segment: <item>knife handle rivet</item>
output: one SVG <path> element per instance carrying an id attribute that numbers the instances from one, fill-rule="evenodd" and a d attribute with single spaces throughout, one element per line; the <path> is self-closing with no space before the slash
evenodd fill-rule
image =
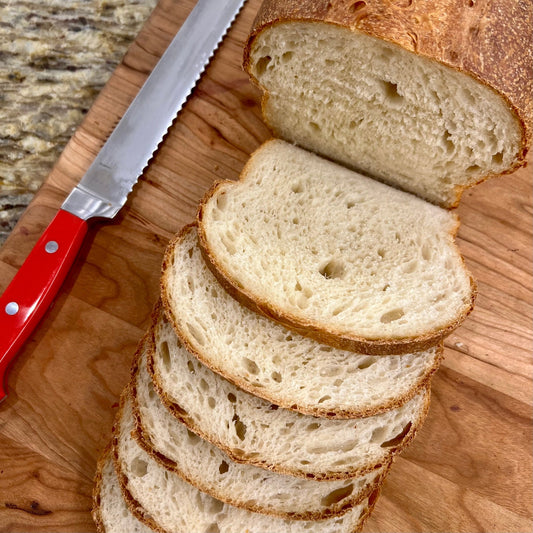
<path id="1" fill-rule="evenodd" d="M 15 315 L 19 310 L 19 306 L 16 302 L 12 301 L 13 302 L 10 302 L 6 305 L 5 310 L 6 314 L 11 315 Z"/>
<path id="2" fill-rule="evenodd" d="M 57 242 L 55 241 L 48 241 L 45 246 L 45 251 L 50 254 L 54 253 L 58 250 L 59 246 Z"/>

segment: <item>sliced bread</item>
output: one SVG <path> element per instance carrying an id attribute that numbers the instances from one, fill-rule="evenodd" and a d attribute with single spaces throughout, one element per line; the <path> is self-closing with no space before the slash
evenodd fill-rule
<path id="1" fill-rule="evenodd" d="M 139 521 L 130 511 L 123 497 L 121 490 L 114 468 L 111 448 L 109 445 L 98 463 L 93 494 L 93 505 L 92 514 L 98 533 L 153 533 L 154 529 Z M 164 533 L 160 528 L 159 533 Z"/>
<path id="2" fill-rule="evenodd" d="M 362 502 L 378 489 L 388 470 L 386 467 L 361 477 L 343 481 L 325 481 L 321 482 L 277 474 L 257 467 L 233 462 L 221 451 L 189 430 L 175 418 L 166 426 L 172 429 L 172 433 L 164 430 L 154 436 L 155 446 L 142 427 L 142 417 L 134 418 L 133 399 L 127 396 L 121 407 L 122 411 L 115 427 L 115 454 L 129 490 L 139 501 L 143 501 L 139 495 L 147 491 L 154 493 L 146 484 L 159 487 L 161 476 L 168 480 L 177 475 L 203 492 L 225 503 L 251 511 L 287 519 L 314 520 L 341 515 Z M 173 417 L 168 412 L 160 417 Z"/>
<path id="3" fill-rule="evenodd" d="M 232 505 L 257 512 L 295 519 L 317 519 L 341 514 L 360 502 L 378 487 L 389 470 L 389 464 L 363 475 L 346 480 L 318 481 L 279 474 L 259 467 L 233 461 L 220 449 L 195 434 L 179 421 L 161 404 L 151 382 L 133 387 L 131 408 L 128 404 L 123 413 L 117 449 L 119 456 L 132 457 L 137 447 L 131 443 L 130 435 L 133 428 L 137 444 L 164 468 L 176 473 L 203 492 Z"/>
<path id="4" fill-rule="evenodd" d="M 455 215 L 418 198 L 363 176 L 280 140 L 270 140 L 254 153 L 237 182 L 217 182 L 204 198 L 198 211 L 198 237 L 207 263 L 226 290 L 254 311 L 261 312 L 286 326 L 323 343 L 344 349 L 377 355 L 412 352 L 434 346 L 462 322 L 474 305 L 475 285 L 453 240 L 459 224 Z"/>
<path id="5" fill-rule="evenodd" d="M 424 351 L 397 356 L 372 356 L 335 349 L 293 332 L 243 306 L 222 289 L 203 260 L 197 242 L 196 226 L 185 227 L 168 246 L 163 263 L 161 283 L 165 311 L 179 338 L 200 361 L 238 386 L 279 406 L 322 417 L 350 418 L 373 415 L 401 405 L 410 399 L 421 389 L 440 363 L 442 352 L 442 345 Z"/>
<path id="6" fill-rule="evenodd" d="M 206 533 L 267 532 L 271 531 L 293 533 L 308 531 L 354 532 L 359 531 L 377 499 L 380 490 L 377 486 L 359 503 L 346 510 L 342 515 L 318 520 L 297 520 L 264 515 L 229 505 L 202 492 L 176 474 L 163 467 L 138 445 L 131 435 L 134 425 L 129 399 L 124 398 L 114 429 L 114 452 L 116 476 L 121 489 L 123 498 L 131 512 L 141 522 L 156 530 L 171 533 Z M 182 449 L 180 454 L 185 454 L 186 450 Z"/>
<path id="7" fill-rule="evenodd" d="M 341 420 L 318 418 L 284 409 L 244 391 L 210 370 L 189 353 L 179 341 L 167 320 L 161 315 L 153 330 L 153 344 L 147 351 L 147 367 L 142 360 L 137 371 L 136 392 L 139 405 L 150 405 L 150 374 L 157 393 L 167 408 L 192 431 L 221 449 L 235 461 L 259 466 L 279 473 L 314 479 L 345 479 L 371 472 L 387 464 L 391 458 L 407 445 L 423 422 L 428 409 L 430 393 L 428 386 L 402 406 L 368 418 Z M 155 416 L 153 408 L 141 414 L 143 425 L 152 438 L 161 433 L 167 421 Z"/>
<path id="8" fill-rule="evenodd" d="M 530 0 L 504 0 L 488 2 L 457 0 L 392 2 L 383 0 L 356 2 L 320 0 L 265 0 L 257 18 L 245 51 L 245 66 L 254 81 L 264 89 L 263 116 L 276 135 L 444 206 L 456 206 L 464 189 L 490 176 L 512 171 L 525 162 L 525 156 L 531 141 L 533 80 L 532 39 L 533 5 Z"/>

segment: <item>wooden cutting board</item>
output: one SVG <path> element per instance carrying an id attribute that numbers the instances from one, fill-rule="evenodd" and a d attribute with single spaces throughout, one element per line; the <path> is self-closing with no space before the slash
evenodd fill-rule
<path id="1" fill-rule="evenodd" d="M 259 112 L 259 94 L 241 70 L 242 46 L 260 2 L 249 1 L 118 218 L 111 223 L 94 225 L 55 303 L 20 354 L 9 376 L 9 398 L 0 407 L 0 532 L 54 532 L 95 531 L 90 514 L 95 462 L 107 443 L 120 392 L 128 379 L 129 366 L 138 341 L 147 327 L 152 307 L 158 297 L 159 266 L 167 240 L 194 217 L 198 201 L 215 178 L 237 178 L 250 153 L 270 136 Z M 479 285 L 478 306 L 462 327 L 447 339 L 444 365 L 433 380 L 433 399 L 427 422 L 409 449 L 397 460 L 365 531 L 523 532 L 532 530 L 532 288 L 531 284 L 532 240 L 531 166 L 507 177 L 492 180 L 466 193 L 459 211 L 462 222 L 457 241 Z M 0 291 L 5 288 L 64 198 L 80 178 L 193 5 L 193 0 L 162 0 L 60 158 L 50 176 L 0 252 Z"/>

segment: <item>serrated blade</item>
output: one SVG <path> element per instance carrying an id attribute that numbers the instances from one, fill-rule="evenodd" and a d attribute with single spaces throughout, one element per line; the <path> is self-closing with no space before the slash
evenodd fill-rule
<path id="1" fill-rule="evenodd" d="M 199 0 L 163 55 L 126 112 L 77 186 L 63 203 L 62 208 L 85 220 L 96 216 L 112 218 L 125 203 L 129 194 L 178 113 L 184 104 L 216 49 L 246 0 Z"/>

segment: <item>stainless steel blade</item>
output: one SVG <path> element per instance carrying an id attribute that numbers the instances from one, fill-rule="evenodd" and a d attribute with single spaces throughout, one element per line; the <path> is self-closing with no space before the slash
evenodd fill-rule
<path id="1" fill-rule="evenodd" d="M 184 104 L 220 42 L 246 0 L 199 0 L 187 19 L 163 55 L 126 112 L 77 186 L 64 202 L 62 208 L 85 220 L 95 216 L 112 218 L 126 202 L 127 196 L 140 176 L 177 114 Z"/>

